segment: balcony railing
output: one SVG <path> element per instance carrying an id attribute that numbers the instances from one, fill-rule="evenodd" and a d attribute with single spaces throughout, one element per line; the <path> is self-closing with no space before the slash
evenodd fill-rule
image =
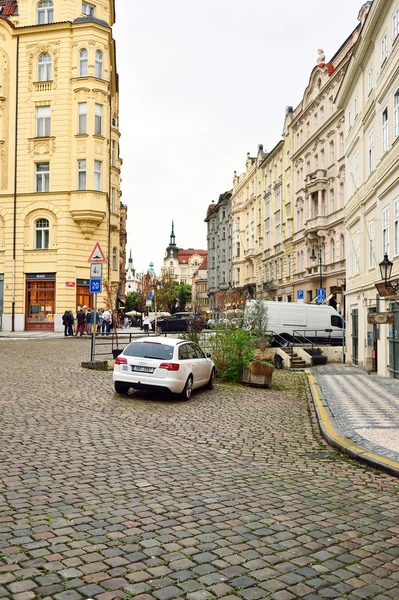
<path id="1" fill-rule="evenodd" d="M 52 90 L 52 81 L 48 81 L 44 82 L 34 82 L 34 87 L 35 91 L 42 92 L 47 92 Z"/>

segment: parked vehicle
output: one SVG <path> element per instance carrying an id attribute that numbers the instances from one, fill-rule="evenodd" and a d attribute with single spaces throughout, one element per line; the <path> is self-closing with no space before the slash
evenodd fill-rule
<path id="1" fill-rule="evenodd" d="M 157 320 L 157 327 L 158 333 L 167 332 L 173 333 L 183 331 L 187 331 L 190 325 L 196 322 L 201 330 L 204 325 L 202 317 L 192 312 L 178 312 L 170 316 L 166 316 L 161 318 Z M 154 321 L 153 326 L 153 332 L 155 329 L 155 323 Z"/>
<path id="2" fill-rule="evenodd" d="M 266 301 L 262 301 L 267 310 L 267 330 L 288 341 L 298 340 L 301 336 L 313 342 L 319 343 L 330 343 L 334 345 L 343 345 L 345 323 L 341 316 L 332 306 L 326 305 L 284 302 Z M 250 327 L 253 317 L 250 313 L 255 309 L 254 301 L 247 301 L 244 319 L 244 326 Z"/>
<path id="3" fill-rule="evenodd" d="M 169 337 L 146 339 L 141 338 L 130 343 L 116 359 L 113 374 L 114 387 L 117 393 L 125 394 L 131 389 L 169 391 L 180 396 L 184 400 L 189 400 L 193 389 L 203 386 L 213 389 L 215 374 L 215 367 L 210 354 L 205 354 L 196 343 Z"/>

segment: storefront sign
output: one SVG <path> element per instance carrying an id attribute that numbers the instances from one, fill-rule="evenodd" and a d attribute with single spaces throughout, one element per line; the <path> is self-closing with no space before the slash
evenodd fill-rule
<path id="1" fill-rule="evenodd" d="M 330 291 L 331 291 L 332 294 L 335 294 L 342 293 L 343 289 L 342 286 L 332 286 Z"/>
<path id="2" fill-rule="evenodd" d="M 65 283 L 65 287 L 70 288 L 75 288 L 76 286 L 76 285 L 75 281 L 66 281 Z"/>
<path id="3" fill-rule="evenodd" d="M 26 278 L 30 280 L 35 279 L 35 280 L 40 279 L 49 279 L 53 280 L 56 278 L 56 274 L 54 273 L 43 273 L 39 274 L 26 274 Z"/>
<path id="4" fill-rule="evenodd" d="M 394 313 L 388 312 L 384 313 L 369 313 L 368 316 L 368 323 L 371 324 L 390 324 L 394 323 L 395 319 Z"/>
<path id="5" fill-rule="evenodd" d="M 90 281 L 89 279 L 85 280 L 87 279 L 78 279 L 77 282 L 78 285 L 84 285 L 88 286 L 90 285 Z"/>

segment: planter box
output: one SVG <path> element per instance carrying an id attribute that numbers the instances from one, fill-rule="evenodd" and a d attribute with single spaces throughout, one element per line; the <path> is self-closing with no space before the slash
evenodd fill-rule
<path id="1" fill-rule="evenodd" d="M 266 388 L 270 388 L 272 384 L 272 371 L 268 374 L 265 375 L 261 374 L 253 374 L 249 367 L 244 367 L 243 373 L 242 380 L 244 384 L 256 387 Z"/>

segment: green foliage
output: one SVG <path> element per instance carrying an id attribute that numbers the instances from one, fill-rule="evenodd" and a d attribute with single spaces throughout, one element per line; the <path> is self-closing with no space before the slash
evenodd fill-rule
<path id="1" fill-rule="evenodd" d="M 252 333 L 259 339 L 265 338 L 268 327 L 268 323 L 267 306 L 265 302 L 261 300 L 254 300 L 247 302 L 244 315 L 244 327 L 247 329 L 251 329 Z"/>
<path id="2" fill-rule="evenodd" d="M 177 287 L 177 293 L 178 311 L 184 311 L 187 303 L 191 302 L 192 296 L 192 290 L 190 285 L 184 283 L 180 283 Z"/>
<path id="3" fill-rule="evenodd" d="M 222 381 L 241 382 L 243 369 L 253 358 L 255 347 L 255 339 L 250 332 L 240 329 L 225 328 L 222 326 L 217 328 L 216 335 L 209 337 L 208 346 L 217 370 L 218 376 Z"/>
<path id="4" fill-rule="evenodd" d="M 131 292 L 126 295 L 125 302 L 125 312 L 129 312 L 133 310 L 138 311 L 139 311 L 138 294 L 135 292 Z"/>

